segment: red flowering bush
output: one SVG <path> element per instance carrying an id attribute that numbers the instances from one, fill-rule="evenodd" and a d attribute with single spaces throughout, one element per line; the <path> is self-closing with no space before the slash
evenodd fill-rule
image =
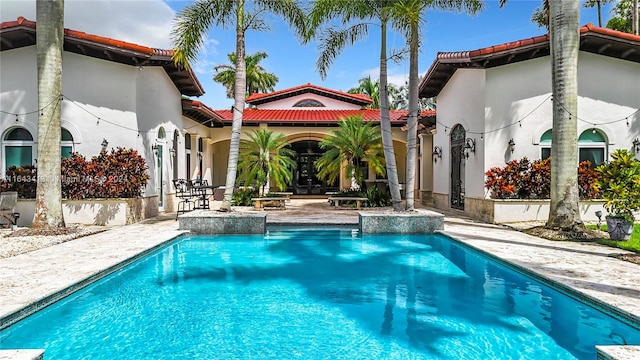
<path id="1" fill-rule="evenodd" d="M 531 162 L 525 157 L 520 160 L 513 160 L 507 163 L 504 168 L 494 167 L 486 172 L 485 188 L 491 192 L 491 197 L 495 199 L 548 199 L 550 195 L 551 163 L 550 158 Z M 595 184 L 599 176 L 592 167 L 590 162 L 586 161 L 579 164 L 578 170 L 578 176 L 579 194 L 581 199 L 588 199 L 599 198 L 600 195 Z"/>
<path id="2" fill-rule="evenodd" d="M 108 198 L 135 198 L 140 197 L 149 180 L 149 176 L 147 172 L 148 167 L 143 157 L 134 149 L 125 149 L 120 147 L 108 153 L 104 151 L 89 160 L 75 152 L 68 158 L 62 159 L 61 170 L 62 197 L 69 199 Z M 19 197 L 24 198 L 35 198 L 35 194 L 37 182 L 37 169 L 29 164 L 18 168 L 14 166 L 7 169 L 5 178 L 0 184 L 1 191 L 18 191 Z"/>
<path id="3" fill-rule="evenodd" d="M 35 166 L 31 165 L 23 165 L 19 167 L 10 166 L 6 169 L 4 178 L 0 182 L 0 191 L 17 191 L 20 198 L 35 198 L 37 175 L 37 170 Z"/>

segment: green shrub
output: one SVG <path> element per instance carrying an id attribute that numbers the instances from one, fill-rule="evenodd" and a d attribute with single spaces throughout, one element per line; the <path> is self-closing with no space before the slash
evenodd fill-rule
<path id="1" fill-rule="evenodd" d="M 369 206 L 374 207 L 384 207 L 392 205 L 392 200 L 391 196 L 389 192 L 385 190 L 381 190 L 377 187 L 374 186 L 367 189 L 366 194 L 367 199 L 368 197 Z"/>
<path id="2" fill-rule="evenodd" d="M 258 190 L 253 188 L 248 187 L 246 188 L 239 188 L 234 191 L 232 195 L 232 199 L 231 206 L 253 206 L 252 198 L 258 197 Z"/>
<path id="3" fill-rule="evenodd" d="M 605 201 L 604 207 L 608 211 L 610 216 L 617 217 L 624 217 L 627 221 L 634 222 L 634 217 L 633 212 L 640 209 L 640 161 L 634 158 L 634 154 L 626 149 L 617 149 L 611 154 L 612 160 L 604 163 L 595 169 L 600 176 L 596 183 Z"/>

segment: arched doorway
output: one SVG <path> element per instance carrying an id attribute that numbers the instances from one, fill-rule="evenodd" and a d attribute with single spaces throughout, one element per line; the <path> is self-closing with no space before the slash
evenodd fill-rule
<path id="1" fill-rule="evenodd" d="M 464 164 L 465 160 L 464 153 L 466 132 L 462 125 L 458 125 L 450 132 L 451 176 L 451 182 L 450 205 L 452 208 L 457 209 L 464 210 L 464 179 L 465 173 Z"/>
<path id="2" fill-rule="evenodd" d="M 338 191 L 339 187 L 337 184 L 330 184 L 323 180 L 317 177 L 317 170 L 315 167 L 315 161 L 322 156 L 323 152 L 320 148 L 319 141 L 313 140 L 303 140 L 291 144 L 291 149 L 296 152 L 296 167 L 294 170 L 292 185 L 287 190 L 297 195 L 319 195 L 334 191 Z"/>

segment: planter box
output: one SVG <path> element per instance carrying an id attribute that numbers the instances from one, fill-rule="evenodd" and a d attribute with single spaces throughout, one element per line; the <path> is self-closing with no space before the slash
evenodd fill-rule
<path id="1" fill-rule="evenodd" d="M 467 197 L 465 200 L 465 212 L 470 216 L 485 222 L 497 224 L 518 222 L 535 221 L 547 221 L 549 214 L 549 200 L 530 200 L 510 199 L 506 200 L 496 199 L 487 199 L 471 198 Z M 604 201 L 600 200 L 586 200 L 579 202 L 579 210 L 582 221 L 596 222 L 598 219 L 595 214 L 596 211 L 602 211 L 602 223 L 605 223 L 604 215 L 608 212 L 603 208 Z"/>
<path id="2" fill-rule="evenodd" d="M 151 196 L 153 197 L 129 199 L 95 199 L 73 200 L 63 200 L 63 214 L 66 225 L 76 224 L 89 225 L 102 225 L 106 226 L 125 225 L 135 223 L 147 218 L 158 216 L 157 196 Z M 19 199 L 16 205 L 16 211 L 21 214 L 18 220 L 18 226 L 25 227 L 31 226 L 33 220 L 35 209 L 35 200 L 31 199 Z"/>

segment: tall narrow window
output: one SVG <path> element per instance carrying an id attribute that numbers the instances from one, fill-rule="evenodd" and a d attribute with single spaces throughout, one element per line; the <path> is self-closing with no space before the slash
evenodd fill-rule
<path id="1" fill-rule="evenodd" d="M 549 129 L 541 136 L 539 144 L 540 144 L 541 155 L 541 159 L 546 159 L 550 157 L 551 153 L 552 131 L 553 130 Z"/>
<path id="2" fill-rule="evenodd" d="M 185 159 L 186 169 L 187 179 L 191 178 L 191 135 L 189 134 L 185 134 L 184 138 L 185 142 Z"/>
<path id="3" fill-rule="evenodd" d="M 23 128 L 12 128 L 4 134 L 2 144 L 4 157 L 2 175 L 8 167 L 13 166 L 19 167 L 23 165 L 32 165 L 34 161 L 33 137 L 29 131 Z"/>

